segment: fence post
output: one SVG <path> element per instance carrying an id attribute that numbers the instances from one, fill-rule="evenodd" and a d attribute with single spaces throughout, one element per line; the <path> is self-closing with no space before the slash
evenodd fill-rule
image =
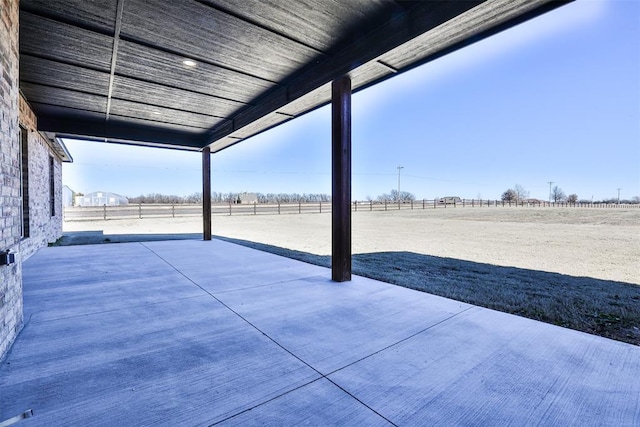
<path id="1" fill-rule="evenodd" d="M 253 212 L 255 216 L 256 214 L 256 202 L 254 202 L 253 207 Z"/>
<path id="2" fill-rule="evenodd" d="M 229 200 L 229 216 L 233 215 L 232 214 L 232 209 L 231 200 Z"/>
<path id="3" fill-rule="evenodd" d="M 175 204 L 172 204 L 172 217 L 175 218 Z"/>
<path id="4" fill-rule="evenodd" d="M 281 212 L 281 206 L 279 201 L 278 203 L 278 214 L 282 213 Z"/>
<path id="5" fill-rule="evenodd" d="M 436 200 L 434 197 L 433 204 L 433 208 L 436 209 Z"/>
<path id="6" fill-rule="evenodd" d="M 398 200 L 398 209 L 399 211 L 401 207 L 400 203 L 401 203 L 399 198 Z"/>
<path id="7" fill-rule="evenodd" d="M 465 200 L 467 199 L 462 199 L 462 201 L 463 205 L 462 205 L 464 209 L 465 205 Z"/>
<path id="8" fill-rule="evenodd" d="M 385 211 L 387 211 L 387 201 L 385 198 L 384 203 L 385 207 Z"/>
<path id="9" fill-rule="evenodd" d="M 370 202 L 370 211 L 372 211 L 372 208 L 373 204 L 372 200 L 368 201 Z"/>
<path id="10" fill-rule="evenodd" d="M 355 211 L 357 212 L 357 207 L 358 203 L 357 200 L 355 201 L 354 202 Z"/>
<path id="11" fill-rule="evenodd" d="M 301 202 L 300 199 L 298 204 L 299 206 L 298 205 L 299 208 L 299 214 L 301 214 Z"/>
<path id="12" fill-rule="evenodd" d="M 472 207 L 475 207 L 475 199 L 472 199 Z"/>
<path id="13" fill-rule="evenodd" d="M 319 213 L 322 213 L 322 201 L 320 201 L 319 204 Z"/>
<path id="14" fill-rule="evenodd" d="M 106 204 L 104 205 L 103 206 L 103 219 L 106 220 L 107 218 L 106 208 Z"/>
<path id="15" fill-rule="evenodd" d="M 141 203 L 139 203 L 139 219 L 143 218 L 142 217 L 142 210 Z"/>
<path id="16" fill-rule="evenodd" d="M 414 207 L 413 206 L 414 203 L 412 202 L 414 202 L 413 199 L 409 202 L 411 202 L 411 209 L 412 211 Z"/>

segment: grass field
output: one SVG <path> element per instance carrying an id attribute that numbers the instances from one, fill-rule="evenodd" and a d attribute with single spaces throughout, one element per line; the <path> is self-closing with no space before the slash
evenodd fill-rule
<path id="1" fill-rule="evenodd" d="M 353 214 L 353 272 L 357 274 L 463 301 L 635 344 L 640 346 L 640 209 L 516 208 L 476 208 L 470 209 L 408 210 L 380 212 L 358 212 Z M 326 266 L 330 265 L 330 214 L 214 217 L 213 233 L 223 238 L 260 249 Z M 201 229 L 200 218 L 153 219 L 65 223 L 65 231 L 102 230 L 107 235 L 177 233 L 198 233 Z"/>

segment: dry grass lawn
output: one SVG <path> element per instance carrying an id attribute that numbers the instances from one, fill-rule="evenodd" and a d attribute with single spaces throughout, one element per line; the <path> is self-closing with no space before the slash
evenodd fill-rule
<path id="1" fill-rule="evenodd" d="M 390 210 L 386 212 L 358 212 L 353 214 L 353 272 L 357 274 L 463 301 L 635 344 L 640 346 L 640 209 L 517 208 L 449 208 L 445 209 Z M 213 226 L 214 235 L 243 244 L 325 266 L 330 264 L 330 213 L 297 215 L 215 216 Z M 124 234 L 197 233 L 201 231 L 200 218 L 121 220 L 65 223 L 65 231 L 102 230 L 114 241 L 114 236 Z"/>

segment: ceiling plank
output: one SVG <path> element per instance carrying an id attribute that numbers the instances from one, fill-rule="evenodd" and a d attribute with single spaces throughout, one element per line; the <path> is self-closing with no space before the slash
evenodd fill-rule
<path id="1" fill-rule="evenodd" d="M 169 108 L 154 106 L 132 101 L 116 99 L 112 99 L 112 114 L 132 118 L 143 119 L 154 122 L 160 127 L 171 124 L 182 125 L 189 127 L 199 128 L 203 131 L 224 121 L 224 119 L 196 113 L 180 111 L 173 108 Z"/>
<path id="2" fill-rule="evenodd" d="M 63 61 L 80 66 L 86 66 L 109 72 L 112 48 L 112 38 L 104 35 L 34 15 L 28 12 L 20 12 L 20 48 L 21 54 L 35 54 L 40 57 Z"/>
<path id="3" fill-rule="evenodd" d="M 230 7 L 228 0 L 200 0 L 201 2 L 239 17 L 251 23 L 255 23 L 268 30 L 310 47 L 319 52 L 329 55 L 335 47 L 337 38 L 354 38 L 358 36 L 352 32 L 362 26 L 364 22 L 372 26 L 372 17 L 379 15 L 381 11 L 387 12 L 395 6 L 393 2 L 386 0 L 296 0 L 294 8 L 291 3 L 278 0 L 243 0 L 241 4 Z"/>
<path id="4" fill-rule="evenodd" d="M 28 82 L 37 83 L 44 86 L 50 86 L 85 92 L 104 96 L 108 91 L 109 74 L 107 73 L 81 67 L 23 54 L 20 58 L 20 80 Z"/>
<path id="5" fill-rule="evenodd" d="M 234 133 L 234 137 L 242 139 L 245 139 L 257 134 L 258 133 L 274 127 L 275 126 L 291 120 L 292 116 L 274 113 L 273 113 L 267 115 L 263 117 L 259 120 L 250 124 L 250 125 L 244 127 L 239 131 Z"/>
<path id="6" fill-rule="evenodd" d="M 123 18 L 123 26 L 122 33 L 130 40 L 138 40 L 160 47 L 165 46 L 177 52 L 183 52 L 197 58 L 202 58 L 225 67 L 275 82 L 286 77 L 318 56 L 316 51 L 291 41 L 259 27 L 254 26 L 233 16 L 218 11 L 197 2 L 181 3 L 162 0 L 128 0 Z"/>
<path id="7" fill-rule="evenodd" d="M 106 97 L 98 95 L 85 93 L 62 88 L 53 87 L 30 83 L 22 82 L 21 89 L 28 100 L 32 103 L 47 104 L 53 106 L 68 107 L 73 109 L 99 113 L 106 113 Z"/>
<path id="8" fill-rule="evenodd" d="M 216 97 L 236 103 L 238 109 L 252 100 L 256 93 L 261 93 L 273 88 L 274 84 L 261 79 L 254 78 L 223 68 L 201 62 L 193 55 L 189 56 L 177 55 L 135 44 L 121 39 L 116 74 L 148 81 L 153 81 L 161 84 Z M 187 59 L 193 59 L 197 62 L 195 67 L 188 67 L 182 62 Z"/>
<path id="9" fill-rule="evenodd" d="M 51 19 L 61 21 L 77 27 L 89 28 L 106 33 L 112 34 L 114 30 L 114 23 L 116 18 L 117 0 L 55 0 L 55 7 L 52 7 L 52 0 L 20 0 L 20 5 L 21 13 L 27 12 L 47 17 Z"/>
<path id="10" fill-rule="evenodd" d="M 114 80 L 114 86 L 113 97 L 131 101 L 137 101 L 144 100 L 144 103 L 151 104 L 167 108 L 172 108 L 183 111 L 197 113 L 220 118 L 225 117 L 244 105 L 244 104 L 203 94 L 170 87 L 121 76 L 116 76 Z"/>

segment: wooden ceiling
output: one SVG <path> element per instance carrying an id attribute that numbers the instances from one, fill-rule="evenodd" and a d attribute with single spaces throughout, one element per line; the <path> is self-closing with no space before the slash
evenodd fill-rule
<path id="1" fill-rule="evenodd" d="M 330 102 L 330 81 L 347 73 L 356 91 L 567 3 L 544 0 L 427 1 L 354 0 L 20 0 L 20 87 L 38 116 L 39 129 L 61 137 L 72 136 L 104 141 L 134 143 L 198 150 L 210 145 L 212 153 Z"/>

